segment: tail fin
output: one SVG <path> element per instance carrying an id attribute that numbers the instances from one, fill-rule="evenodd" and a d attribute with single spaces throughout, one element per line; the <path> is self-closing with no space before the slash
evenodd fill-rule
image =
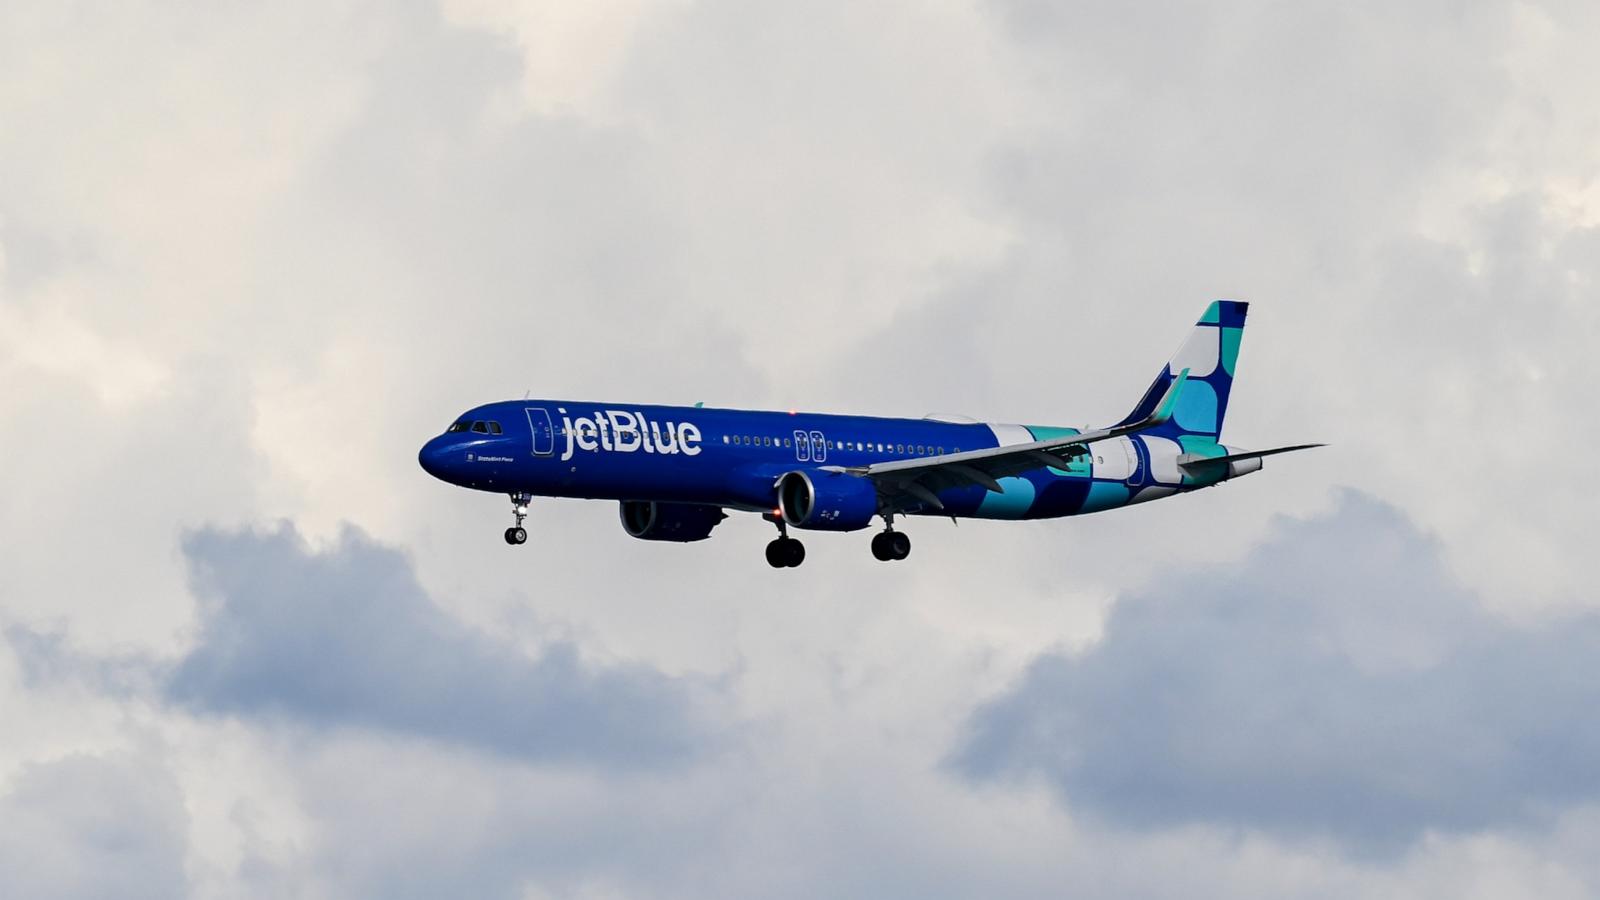
<path id="1" fill-rule="evenodd" d="M 1219 436 L 1226 411 L 1248 306 L 1247 302 L 1221 300 L 1212 302 L 1178 351 L 1158 375 L 1137 406 L 1119 425 L 1140 421 L 1152 415 L 1179 373 L 1187 368 L 1188 376 L 1180 391 L 1170 420 L 1150 430 L 1153 434 Z"/>

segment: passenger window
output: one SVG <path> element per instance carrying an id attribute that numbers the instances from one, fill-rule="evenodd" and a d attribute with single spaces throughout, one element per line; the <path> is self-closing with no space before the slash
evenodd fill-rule
<path id="1" fill-rule="evenodd" d="M 475 433 L 489 433 L 486 424 L 482 421 L 474 421 L 471 426 L 471 430 Z"/>
<path id="2" fill-rule="evenodd" d="M 730 443 L 729 435 L 722 435 L 722 441 L 725 445 Z"/>
<path id="3" fill-rule="evenodd" d="M 895 452 L 898 454 L 904 454 L 904 445 L 897 444 L 895 447 Z"/>
<path id="4" fill-rule="evenodd" d="M 495 435 L 499 435 L 503 434 L 501 424 L 495 421 L 488 422 L 489 432 Z"/>
<path id="5" fill-rule="evenodd" d="M 791 445 L 791 438 L 783 438 L 783 446 L 788 449 Z"/>
<path id="6" fill-rule="evenodd" d="M 762 441 L 762 445 L 765 447 L 771 447 L 771 440 L 770 436 L 763 436 Z"/>

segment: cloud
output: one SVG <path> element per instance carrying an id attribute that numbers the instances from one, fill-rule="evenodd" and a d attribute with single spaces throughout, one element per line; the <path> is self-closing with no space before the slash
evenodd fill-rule
<path id="1" fill-rule="evenodd" d="M 1330 835 L 1362 849 L 1399 848 L 1429 831 L 1466 832 L 1543 822 L 1556 812 L 1600 800 L 1600 725 L 1591 714 L 1600 700 L 1600 677 L 1588 663 L 1600 656 L 1600 618 L 1587 616 L 1544 627 L 1518 628 L 1494 618 L 1440 566 L 1438 547 L 1395 508 L 1353 491 L 1328 516 L 1281 523 L 1275 536 L 1238 564 L 1173 572 L 1116 605 L 1102 641 L 1080 655 L 1048 654 L 1035 661 L 1016 685 L 977 709 L 952 763 L 968 777 L 1038 776 L 1057 789 L 1071 808 L 1135 827 L 1167 827 L 1196 823 L 1249 827 L 1293 835 Z"/>
<path id="2" fill-rule="evenodd" d="M 1583 453 L 1595 434 L 1583 362 L 1598 338 L 1595 13 L 1581 4 L 1264 5 L 1255 1 L 1146 11 L 1030 0 L 945 4 L 460 0 L 448 4 L 342 1 L 241 6 L 0 3 L 0 418 L 17 434 L 0 521 L 0 614 L 13 652 L 0 648 L 0 774 L 158 734 L 163 756 L 129 763 L 177 778 L 190 817 L 189 872 L 202 893 L 274 894 L 239 880 L 257 857 L 295 894 L 329 895 L 1038 895 L 1085 883 L 1113 895 L 1594 895 L 1593 838 L 1570 688 L 1523 657 L 1564 654 L 1553 631 L 1516 631 L 1481 614 L 1594 598 Z M 800 577 L 774 580 L 759 558 L 771 526 L 740 516 L 692 548 L 629 542 L 607 503 L 540 502 L 528 556 L 499 544 L 505 500 L 436 484 L 415 468 L 414 447 L 461 409 L 490 398 L 539 394 L 1085 424 L 1121 416 L 1212 295 L 1255 300 L 1229 442 L 1333 440 L 1340 452 L 1291 461 L 1226 490 L 1091 519 L 1047 523 L 917 522 L 911 568 L 878 566 L 857 537 L 814 536 Z M 1362 484 L 1440 540 L 1416 570 L 1348 534 L 1353 585 L 1341 602 L 1259 604 L 1225 620 L 1169 609 L 1172 647 L 1110 675 L 1150 594 L 1127 595 L 1156 552 L 1167 567 L 1242 555 L 1274 511 L 1318 508 L 1336 483 Z M 1049 648 L 1069 645 L 1038 668 L 1144 693 L 1144 722 L 1114 723 L 1101 746 L 1028 737 L 1070 712 L 1102 725 L 1117 714 L 1064 686 L 972 736 L 979 779 L 1044 776 L 1069 794 L 978 786 L 939 767 L 955 726 Z M 1310 729 L 1215 749 L 1144 793 L 1089 776 L 1112 770 L 1140 730 L 1189 724 L 1169 694 L 1250 735 L 1245 713 Z M 1487 415 L 1507 442 L 1450 452 Z M 1407 848 L 1403 860 L 1349 856 L 1361 844 Z M 723 688 L 662 673 L 736 671 Z M 587 652 L 599 644 L 637 666 L 601 666 Z M 1291 795 L 1304 787 L 1328 804 L 1313 815 Z M 585 638 L 546 644 L 552 620 Z M 1463 734 L 1464 706 L 1493 726 Z M 284 519 L 292 532 L 229 531 Z M 1094 648 L 1117 598 L 1129 605 Z"/>
<path id="3" fill-rule="evenodd" d="M 188 819 L 178 786 L 156 760 L 142 757 L 77 755 L 25 767 L 0 797 L 0 882 L 7 896 L 34 898 L 173 898 L 187 894 L 184 860 Z"/>
<path id="4" fill-rule="evenodd" d="M 205 530 L 190 535 L 184 545 L 201 606 L 197 642 L 176 667 L 167 689 L 171 699 L 198 711 L 254 718 L 283 718 L 319 727 L 359 727 L 462 744 L 523 760 L 596 764 L 621 768 L 649 768 L 685 762 L 708 750 L 718 739 L 709 713 L 710 693 L 706 683 L 668 676 L 641 664 L 601 668 L 582 659 L 575 644 L 557 639 L 533 658 L 511 644 L 468 627 L 441 610 L 419 586 L 405 557 L 349 529 L 331 549 L 313 553 L 288 524 L 270 532 Z"/>

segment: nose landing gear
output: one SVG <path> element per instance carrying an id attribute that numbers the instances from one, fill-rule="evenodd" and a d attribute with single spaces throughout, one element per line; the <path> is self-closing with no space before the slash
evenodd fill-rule
<path id="1" fill-rule="evenodd" d="M 802 542 L 788 536 L 786 522 L 781 518 L 769 513 L 763 516 L 776 524 L 781 535 L 766 546 L 765 555 L 767 562 L 774 568 L 797 567 L 805 560 L 805 549 Z"/>
<path id="2" fill-rule="evenodd" d="M 515 524 L 504 531 L 504 538 L 507 544 L 515 546 L 524 544 L 527 540 L 527 532 L 522 524 L 528 513 L 528 506 L 532 498 L 530 494 L 523 493 L 509 494 L 513 507 L 513 513 L 515 520 Z"/>

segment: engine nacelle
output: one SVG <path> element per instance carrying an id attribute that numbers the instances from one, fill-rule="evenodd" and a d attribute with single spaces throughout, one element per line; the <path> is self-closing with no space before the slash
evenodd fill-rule
<path id="1" fill-rule="evenodd" d="M 635 539 L 656 541 L 692 542 L 709 538 L 711 530 L 727 516 L 720 507 L 694 504 L 660 503 L 649 501 L 621 501 L 619 515 L 625 531 Z"/>
<path id="2" fill-rule="evenodd" d="M 875 485 L 865 478 L 839 473 L 797 471 L 786 472 L 778 481 L 778 505 L 784 520 L 794 527 L 815 530 L 851 531 L 867 527 L 879 509 Z"/>

